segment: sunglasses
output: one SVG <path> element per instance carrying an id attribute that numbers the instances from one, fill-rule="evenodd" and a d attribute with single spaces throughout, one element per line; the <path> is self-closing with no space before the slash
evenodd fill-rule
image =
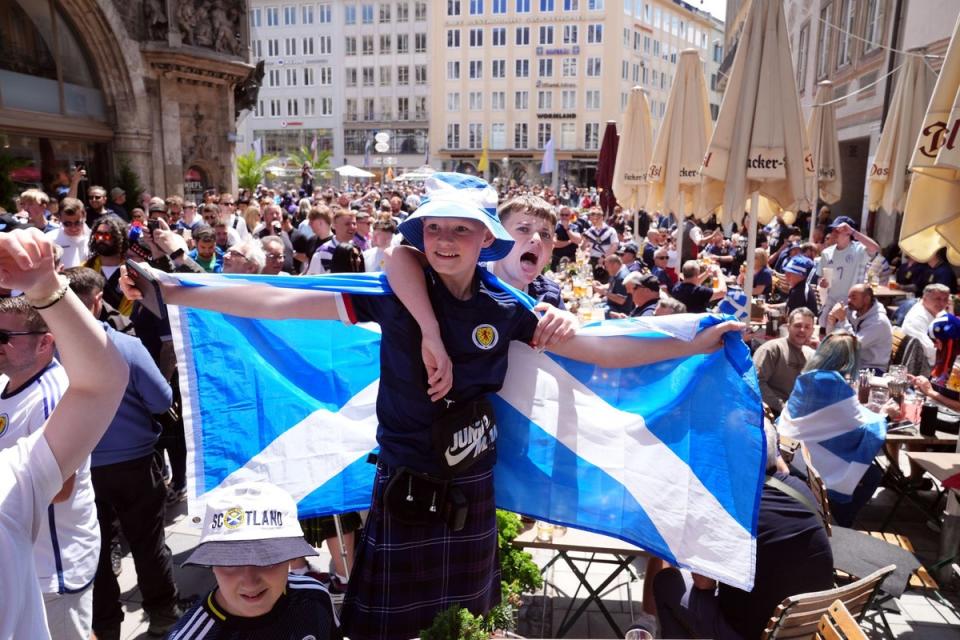
<path id="1" fill-rule="evenodd" d="M 228 250 L 230 251 L 225 252 L 223 256 L 225 260 L 228 259 L 240 259 L 244 261 L 250 261 L 250 258 L 238 251 Z"/>
<path id="2" fill-rule="evenodd" d="M 81 227 L 86 223 L 82 220 L 73 221 L 65 220 L 61 220 L 61 225 L 66 228 Z"/>
<path id="3" fill-rule="evenodd" d="M 47 332 L 33 331 L 12 331 L 0 330 L 0 345 L 5 345 L 9 343 L 12 336 L 33 335 L 41 335 Z"/>
<path id="4" fill-rule="evenodd" d="M 93 234 L 94 240 L 103 240 L 110 241 L 114 238 L 111 233 L 101 232 L 97 232 Z"/>

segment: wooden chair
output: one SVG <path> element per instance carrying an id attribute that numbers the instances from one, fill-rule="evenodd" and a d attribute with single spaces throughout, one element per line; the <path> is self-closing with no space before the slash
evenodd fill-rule
<path id="1" fill-rule="evenodd" d="M 857 622 L 846 608 L 842 601 L 836 600 L 821 617 L 817 632 L 814 637 L 817 640 L 867 640 L 867 637 Z"/>
<path id="2" fill-rule="evenodd" d="M 810 490 L 817 502 L 818 513 L 829 537 L 832 533 L 831 515 L 827 490 L 821 476 L 812 463 L 809 449 L 801 443 L 800 449 L 807 471 L 807 484 Z"/>
<path id="3" fill-rule="evenodd" d="M 808 639 L 818 632 L 821 617 L 829 611 L 833 603 L 839 600 L 858 624 L 865 612 L 871 607 L 884 578 L 895 570 L 895 565 L 889 565 L 861 579 L 843 586 L 828 590 L 796 595 L 784 599 L 774 612 L 761 636 L 761 640 L 782 640 L 798 638 Z"/>

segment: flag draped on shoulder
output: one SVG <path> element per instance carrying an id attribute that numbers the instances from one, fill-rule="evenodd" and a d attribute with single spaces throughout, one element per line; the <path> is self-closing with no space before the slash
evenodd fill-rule
<path id="1" fill-rule="evenodd" d="M 498 506 L 538 518 L 622 538 L 670 561 L 744 589 L 753 587 L 756 525 L 765 461 L 759 389 L 747 348 L 738 337 L 728 335 L 724 350 L 627 369 L 607 369 L 546 354 L 519 343 L 511 345 L 508 373 L 502 390 L 493 398 L 499 429 L 496 493 Z M 223 485 L 263 476 L 292 493 L 303 517 L 368 508 L 375 468 L 366 459 L 376 446 L 380 335 L 377 325 L 347 325 L 327 320 L 253 320 L 185 307 L 169 307 L 180 370 L 187 440 L 191 515 L 201 512 L 205 493 Z M 391 294 L 383 274 L 342 274 L 296 277 L 189 274 L 163 274 L 188 287 L 257 286 L 267 296 L 272 286 L 367 295 Z M 596 336 L 625 336 L 653 340 L 671 337 L 688 340 L 721 319 L 704 314 L 601 322 L 582 328 L 580 333 Z M 481 269 L 486 285 L 499 286 L 531 309 L 531 300 Z"/>

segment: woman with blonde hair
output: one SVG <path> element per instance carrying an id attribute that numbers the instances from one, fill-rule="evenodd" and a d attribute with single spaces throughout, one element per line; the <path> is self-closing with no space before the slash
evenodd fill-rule
<path id="1" fill-rule="evenodd" d="M 255 205 L 252 205 L 245 208 L 243 212 L 243 217 L 248 229 L 254 229 L 261 223 L 261 212 L 259 207 Z"/>

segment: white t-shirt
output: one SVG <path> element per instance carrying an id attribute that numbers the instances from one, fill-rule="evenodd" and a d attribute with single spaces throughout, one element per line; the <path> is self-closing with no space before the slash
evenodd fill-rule
<path id="1" fill-rule="evenodd" d="M 828 280 L 829 290 L 829 300 L 844 300 L 853 285 L 863 282 L 871 259 L 865 246 L 861 242 L 853 241 L 845 249 L 841 250 L 834 245 L 823 250 L 817 268 L 817 276 L 824 277 L 824 268 L 832 268 L 834 271 L 832 279 Z"/>
<path id="2" fill-rule="evenodd" d="M 68 593 L 82 590 L 90 584 L 95 576 L 100 550 L 100 534 L 88 459 L 77 472 L 73 493 L 69 499 L 44 509 L 42 526 L 36 538 L 33 554 L 41 590 L 45 593 Z M 0 443 L 0 449 L 14 446 L 18 440 L 40 430 L 69 384 L 67 376 L 61 365 L 54 359 L 48 368 L 19 390 L 5 389 L 9 379 L 5 376 L 0 377 Z M 14 395 L 7 395 L 10 391 L 15 391 Z"/>
<path id="3" fill-rule="evenodd" d="M 383 271 L 385 254 L 384 249 L 373 247 L 363 252 L 365 264 L 365 271 L 370 272 L 376 272 Z"/>
<path id="4" fill-rule="evenodd" d="M 230 220 L 228 222 L 228 227 L 234 230 L 240 242 L 241 241 L 246 240 L 250 235 L 245 219 L 237 213 L 234 213 Z"/>
<path id="5" fill-rule="evenodd" d="M 905 334 L 918 340 L 922 346 L 929 363 L 932 368 L 936 363 L 936 348 L 932 339 L 929 335 L 929 329 L 931 324 L 935 318 L 924 306 L 922 300 L 918 300 L 908 312 L 905 317 L 902 325 L 902 329 Z"/>
<path id="6" fill-rule="evenodd" d="M 63 254 L 61 262 L 65 268 L 70 268 L 82 265 L 89 255 L 89 232 L 84 225 L 83 232 L 80 236 L 70 236 L 66 234 L 62 228 L 55 229 L 46 233 L 45 236 L 63 249 Z"/>
<path id="7" fill-rule="evenodd" d="M 63 480 L 59 466 L 42 433 L 37 432 L 26 438 L 21 438 L 0 452 L 0 561 L 0 638 L 50 638 L 42 596 L 38 584 L 37 571 L 31 550 L 39 532 L 46 527 L 46 515 L 49 504 L 61 487 Z"/>

